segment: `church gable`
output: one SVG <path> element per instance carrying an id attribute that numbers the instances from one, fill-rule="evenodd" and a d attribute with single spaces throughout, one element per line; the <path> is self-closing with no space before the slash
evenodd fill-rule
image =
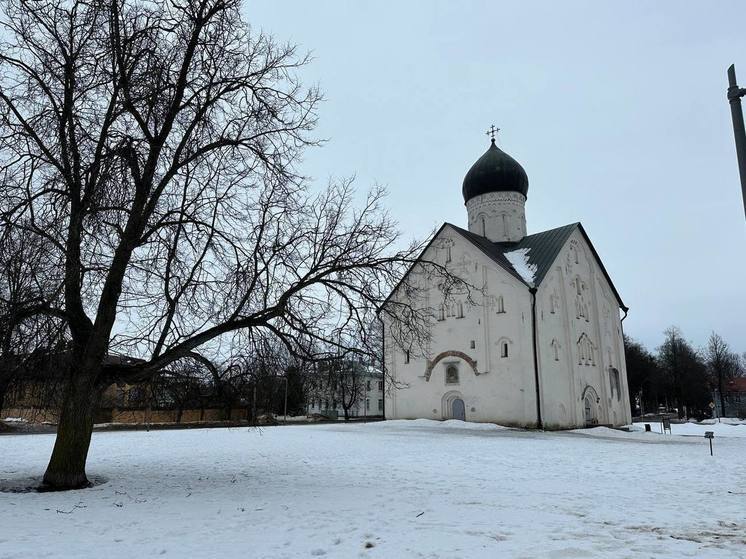
<path id="1" fill-rule="evenodd" d="M 534 236 L 561 231 L 561 244 L 557 245 L 557 240 L 551 241 L 554 246 L 552 251 L 544 251 L 542 262 L 542 251 L 535 251 L 531 256 L 538 256 L 537 261 L 541 263 L 539 270 L 541 274 L 537 280 L 537 285 L 546 278 L 548 274 L 554 267 L 563 266 L 567 274 L 571 274 L 574 267 L 581 265 L 581 260 L 585 259 L 587 265 L 594 265 L 600 272 L 597 281 L 605 294 L 609 294 L 609 299 L 615 299 L 619 307 L 624 311 L 628 310 L 616 289 L 608 273 L 581 223 L 576 223 L 567 226 L 545 232 Z M 591 286 L 579 284 L 578 288 L 582 291 Z M 581 313 L 586 312 L 582 308 L 577 311 Z"/>
<path id="2" fill-rule="evenodd" d="M 495 243 L 484 237 L 468 231 L 452 224 L 446 224 L 463 237 L 471 244 L 478 249 L 502 270 L 520 282 L 525 284 L 524 280 L 518 271 L 514 268 L 509 259 L 505 256 L 504 251 L 500 249 L 498 243 Z"/>
<path id="3" fill-rule="evenodd" d="M 510 281 L 524 283 L 520 276 L 501 252 L 494 250 L 494 244 L 484 238 L 480 237 L 450 223 L 444 223 L 380 307 L 384 308 L 391 300 L 397 300 L 404 287 L 417 281 L 415 277 L 420 266 L 426 262 L 432 262 L 445 267 L 453 274 L 476 288 L 481 288 L 481 274 L 477 273 L 480 266 L 486 266 Z"/>

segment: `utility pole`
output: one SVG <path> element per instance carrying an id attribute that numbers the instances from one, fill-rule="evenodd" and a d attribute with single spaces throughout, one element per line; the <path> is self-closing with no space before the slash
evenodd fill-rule
<path id="1" fill-rule="evenodd" d="M 740 98 L 746 95 L 746 89 L 739 88 L 737 84 L 734 64 L 732 65 L 727 70 L 729 84 L 727 95 L 730 104 L 735 140 L 736 149 L 745 215 L 746 215 L 746 132 Z"/>

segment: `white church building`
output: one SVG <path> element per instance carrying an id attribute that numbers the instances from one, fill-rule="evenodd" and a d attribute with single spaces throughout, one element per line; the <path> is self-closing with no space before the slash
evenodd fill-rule
<path id="1" fill-rule="evenodd" d="M 623 425 L 631 422 L 621 317 L 627 310 L 581 223 L 575 223 L 527 236 L 525 210 L 529 180 L 522 166 L 496 146 L 493 138 L 490 147 L 467 172 L 462 189 L 468 216 L 468 230 L 445 222 L 384 305 L 406 306 L 413 290 L 402 287 L 408 282 L 428 282 L 417 290 L 425 293 L 425 307 L 431 310 L 429 340 L 419 349 L 395 342 L 391 313 L 380 313 L 384 326 L 384 359 L 386 372 L 385 415 L 387 419 L 451 419 L 550 429 L 562 429 L 596 425 Z M 417 272 L 424 262 L 434 262 L 476 289 L 446 297 L 433 276 Z"/>

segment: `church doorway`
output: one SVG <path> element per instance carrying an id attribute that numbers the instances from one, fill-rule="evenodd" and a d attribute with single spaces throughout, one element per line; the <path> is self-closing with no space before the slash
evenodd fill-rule
<path id="1" fill-rule="evenodd" d="M 583 393 L 582 399 L 584 412 L 585 427 L 597 426 L 599 422 L 599 409 L 598 405 L 600 400 L 595 390 L 591 386 L 587 386 Z"/>
<path id="2" fill-rule="evenodd" d="M 452 401 L 452 418 L 455 419 L 464 421 L 466 420 L 465 413 L 465 405 L 463 399 L 457 398 Z"/>
<path id="3" fill-rule="evenodd" d="M 585 414 L 585 422 L 586 426 L 593 426 L 598 424 L 597 416 L 596 411 L 596 406 L 593 398 L 589 393 L 585 398 L 584 402 Z"/>

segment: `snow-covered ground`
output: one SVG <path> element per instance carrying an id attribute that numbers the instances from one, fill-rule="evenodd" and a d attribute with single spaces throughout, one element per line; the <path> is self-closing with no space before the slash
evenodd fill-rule
<path id="1" fill-rule="evenodd" d="M 626 433 L 602 428 L 563 433 L 526 432 L 485 425 L 420 420 L 348 425 L 337 424 L 171 431 L 95 432 L 88 474 L 106 482 L 86 490 L 62 493 L 0 493 L 0 558 L 15 557 L 252 557 L 285 558 L 320 557 L 440 558 L 545 557 L 690 557 L 723 558 L 746 557 L 746 441 L 737 435 L 746 432 L 746 425 L 696 426 L 701 432 L 666 435 L 640 432 Z M 42 473 L 54 441 L 51 435 L 0 436 L 0 487 L 33 484 L 28 475 Z M 701 433 L 716 430 L 714 458 Z"/>
<path id="2" fill-rule="evenodd" d="M 703 437 L 705 432 L 709 431 L 713 432 L 715 438 L 724 437 L 746 437 L 746 422 L 741 423 L 740 420 L 731 419 L 720 422 L 709 420 L 707 422 L 697 423 L 692 422 L 684 423 L 671 423 L 671 435 L 694 436 Z M 651 431 L 659 434 L 663 431 L 662 424 L 654 421 L 649 423 L 651 427 Z M 632 430 L 644 432 L 645 428 L 645 423 L 636 423 L 632 425 Z"/>

